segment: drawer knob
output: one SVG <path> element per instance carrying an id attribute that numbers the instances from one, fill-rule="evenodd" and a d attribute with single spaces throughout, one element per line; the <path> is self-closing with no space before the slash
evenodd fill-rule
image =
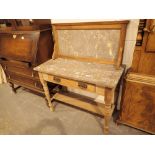
<path id="1" fill-rule="evenodd" d="M 21 38 L 23 41 L 25 39 L 23 35 Z"/>
<path id="2" fill-rule="evenodd" d="M 13 37 L 13 39 L 16 39 L 17 35 L 14 34 Z"/>
<path id="3" fill-rule="evenodd" d="M 59 83 L 60 81 L 61 83 L 61 79 L 57 77 L 56 78 L 54 75 L 53 80 Z"/>
<path id="4" fill-rule="evenodd" d="M 82 82 L 78 82 L 78 87 L 80 87 L 82 89 L 87 89 L 87 84 Z"/>

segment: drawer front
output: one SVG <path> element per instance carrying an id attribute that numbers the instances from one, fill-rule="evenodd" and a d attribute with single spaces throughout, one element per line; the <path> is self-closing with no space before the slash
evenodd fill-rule
<path id="1" fill-rule="evenodd" d="M 12 72 L 21 76 L 23 76 L 28 77 L 32 79 L 33 78 L 37 79 L 39 81 L 38 73 L 35 71 L 34 72 L 32 68 L 20 68 L 12 66 L 10 66 L 2 65 L 3 68 L 5 72 Z"/>
<path id="2" fill-rule="evenodd" d="M 37 89 L 38 87 L 38 89 L 42 89 L 42 83 L 41 85 L 40 81 L 38 81 L 35 79 L 30 78 L 18 75 L 18 74 L 7 71 L 6 73 L 7 75 L 8 81 L 9 81 L 21 84 L 22 87 L 22 83 L 24 85 L 30 86 L 28 87 L 33 87 Z"/>
<path id="3" fill-rule="evenodd" d="M 67 79 L 56 76 L 46 75 L 48 74 L 43 74 L 43 76 L 44 80 L 54 83 L 59 84 L 64 86 L 73 88 L 80 89 L 92 92 L 96 92 L 96 87 L 94 85 L 88 84 L 84 82 L 79 82 L 72 80 Z"/>
<path id="4" fill-rule="evenodd" d="M 29 63 L 25 62 L 16 61 L 12 60 L 4 60 L 0 59 L 0 64 L 3 64 L 1 65 L 6 67 L 7 66 L 12 66 L 20 68 L 29 68 L 30 67 Z"/>
<path id="5" fill-rule="evenodd" d="M 32 62 L 35 56 L 35 55 L 37 48 L 37 43 L 39 35 L 39 33 L 26 34 L 24 33 L 17 33 L 19 34 L 13 33 L 15 34 L 0 34 L 0 57 L 3 58 L 14 60 L 24 61 L 28 62 Z"/>

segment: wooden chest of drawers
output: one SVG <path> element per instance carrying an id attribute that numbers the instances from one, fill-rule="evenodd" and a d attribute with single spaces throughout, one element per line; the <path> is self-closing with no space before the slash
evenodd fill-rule
<path id="1" fill-rule="evenodd" d="M 7 29 L 1 30 L 0 28 L 0 63 L 2 66 L 6 74 L 7 78 L 7 80 L 11 85 L 14 91 L 17 89 L 14 89 L 14 84 L 25 87 L 34 91 L 36 91 L 40 93 L 43 93 L 43 89 L 39 79 L 37 71 L 33 71 L 33 68 L 38 65 L 46 61 L 52 57 L 53 49 L 52 29 L 50 25 L 44 25 L 46 26 L 40 28 L 38 27 L 27 26 L 25 27 L 20 26 L 15 29 L 11 28 L 8 31 Z"/>

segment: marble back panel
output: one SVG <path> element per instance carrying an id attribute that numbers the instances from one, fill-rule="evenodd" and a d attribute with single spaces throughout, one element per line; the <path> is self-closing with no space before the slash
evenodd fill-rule
<path id="1" fill-rule="evenodd" d="M 117 56 L 119 46 L 120 34 L 120 30 L 57 30 L 58 34 L 58 39 L 59 51 L 60 55 L 70 56 L 77 57 L 97 58 L 101 59 L 114 60 Z"/>

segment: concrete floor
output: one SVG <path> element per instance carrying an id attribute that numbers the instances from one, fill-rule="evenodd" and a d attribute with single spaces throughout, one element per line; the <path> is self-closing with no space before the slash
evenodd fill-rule
<path id="1" fill-rule="evenodd" d="M 102 128 L 103 119 L 94 115 L 72 107 L 59 103 L 58 102 L 56 107 L 55 112 L 51 112 L 46 105 L 44 98 L 31 93 L 20 88 L 17 92 L 17 94 L 14 94 L 8 84 L 4 84 L 0 86 L 0 134 L 9 134 L 40 135 L 40 134 L 45 135 L 49 134 L 50 135 L 57 135 L 61 134 L 66 135 L 103 135 Z M 147 134 L 147 133 L 122 125 L 117 126 L 111 118 L 110 129 L 110 134 L 115 135 L 138 135 Z"/>

